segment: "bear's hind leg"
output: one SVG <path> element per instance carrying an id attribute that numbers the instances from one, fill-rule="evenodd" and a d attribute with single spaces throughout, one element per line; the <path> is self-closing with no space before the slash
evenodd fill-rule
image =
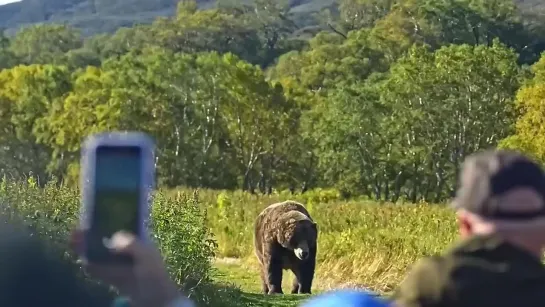
<path id="1" fill-rule="evenodd" d="M 264 294 L 268 294 L 269 290 L 268 284 L 267 283 L 266 274 L 263 267 L 260 271 L 260 276 L 262 284 L 262 291 Z"/>

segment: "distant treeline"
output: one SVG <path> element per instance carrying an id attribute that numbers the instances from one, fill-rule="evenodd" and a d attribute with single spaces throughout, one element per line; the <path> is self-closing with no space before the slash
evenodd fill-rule
<path id="1" fill-rule="evenodd" d="M 540 60 L 545 44 L 543 22 L 524 18 L 512 1 L 468 0 L 342 0 L 337 14 L 315 16 L 320 30 L 307 40 L 286 6 L 271 0 L 261 0 L 252 5 L 228 6 L 198 11 L 196 1 L 180 1 L 174 16 L 157 18 L 151 25 L 141 25 L 83 39 L 80 31 L 65 25 L 36 25 L 20 31 L 13 37 L 0 37 L 0 169 L 5 176 L 22 177 L 31 173 L 45 179 L 54 175 L 69 183 L 77 182 L 80 141 L 89 133 L 114 129 L 145 130 L 155 137 L 158 147 L 158 174 L 161 185 L 247 190 L 269 194 L 273 189 L 289 189 L 298 192 L 317 187 L 336 188 L 346 196 L 365 195 L 378 200 L 439 201 L 449 197 L 456 183 L 456 172 L 465 156 L 478 150 L 498 146 L 522 149 L 545 162 L 545 111 L 541 103 L 545 97 L 545 58 Z"/>

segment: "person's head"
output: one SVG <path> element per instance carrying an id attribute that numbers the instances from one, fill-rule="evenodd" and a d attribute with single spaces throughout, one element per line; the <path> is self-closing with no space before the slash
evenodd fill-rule
<path id="1" fill-rule="evenodd" d="M 533 252 L 540 253 L 545 244 L 545 175 L 542 169 L 537 163 L 517 152 L 504 150 L 478 152 L 470 156 L 465 160 L 460 174 L 460 186 L 457 192 L 453 205 L 457 212 L 457 218 L 460 234 L 463 238 L 473 235 L 484 235 L 494 233 L 500 234 L 504 238 Z"/>

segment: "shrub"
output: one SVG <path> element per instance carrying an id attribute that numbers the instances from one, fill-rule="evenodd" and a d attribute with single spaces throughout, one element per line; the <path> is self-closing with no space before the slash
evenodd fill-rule
<path id="1" fill-rule="evenodd" d="M 216 244 L 207 228 L 206 213 L 199 204 L 198 194 L 178 193 L 171 197 L 159 192 L 154 197 L 151 222 L 153 236 L 156 240 L 165 258 L 174 279 L 199 305 L 206 306 L 210 304 L 217 306 L 225 306 L 217 302 L 226 302 L 225 297 L 236 296 L 237 291 L 218 290 L 211 282 L 211 259 L 214 255 Z M 74 258 L 69 255 L 67 241 L 71 229 L 77 225 L 80 201 L 80 196 L 78 190 L 59 185 L 54 181 L 49 182 L 42 188 L 38 186 L 34 178 L 30 178 L 26 181 L 17 181 L 1 180 L 0 185 L 0 215 L 6 217 L 12 221 L 19 221 L 29 228 L 32 234 L 45 241 L 52 250 L 63 251 L 67 261 L 73 262 Z M 95 286 L 95 291 L 106 291 L 104 287 Z"/>
<path id="2" fill-rule="evenodd" d="M 4 179 L 0 183 L 0 215 L 6 217 L 11 220 L 16 220 L 22 222 L 30 229 L 32 233 L 56 247 L 67 250 L 67 240 L 70 231 L 77 223 L 79 202 L 79 195 L 77 190 L 65 188 L 58 188 L 55 181 L 48 182 L 43 188 L 39 187 L 36 180 L 31 176 L 27 181 L 9 181 Z"/>
<path id="3" fill-rule="evenodd" d="M 68 252 L 68 239 L 71 228 L 75 226 L 76 222 L 79 203 L 79 196 L 76 190 L 56 187 L 55 181 L 48 182 L 43 189 L 39 187 L 35 178 L 31 177 L 26 181 L 11 181 L 4 178 L 0 183 L 0 216 L 8 222 L 23 226 L 29 230 L 31 235 L 39 238 L 54 257 L 63 257 L 65 261 L 69 262 L 74 273 L 85 279 L 80 267 L 76 264 L 74 255 Z M 93 296 L 100 302 L 106 304 L 114 297 L 108 287 L 87 279 L 84 283 Z"/>
<path id="4" fill-rule="evenodd" d="M 167 259 L 167 263 L 176 282 L 183 287 L 184 291 L 191 294 L 198 285 L 211 281 L 211 264 L 217 244 L 211 237 L 207 227 L 206 214 L 200 207 L 196 191 L 192 196 L 180 192 L 173 197 L 168 197 L 161 193 L 157 193 L 154 198 L 154 205 L 152 209 L 152 223 L 153 235 L 159 245 L 162 255 Z"/>

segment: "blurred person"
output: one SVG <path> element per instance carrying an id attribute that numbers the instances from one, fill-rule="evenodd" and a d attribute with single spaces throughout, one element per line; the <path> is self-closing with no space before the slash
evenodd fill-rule
<path id="1" fill-rule="evenodd" d="M 456 211 L 456 217 L 461 241 L 441 256 L 436 256 L 423 259 L 416 263 L 394 294 L 394 299 L 397 307 L 468 306 L 523 306 L 527 307 L 545 306 L 545 271 L 541 259 L 545 245 L 545 175 L 540 166 L 520 153 L 500 150 L 476 153 L 468 157 L 464 163 L 460 175 L 460 185 L 452 205 Z"/>
<path id="2" fill-rule="evenodd" d="M 46 245 L 20 225 L 2 220 L 0 226 L 0 307 L 34 307 L 38 306 L 67 307 L 77 306 L 86 307 L 103 307 L 107 301 L 96 297 L 88 291 L 83 279 L 77 276 L 77 267 L 67 259 L 62 259 L 62 255 Z"/>
<path id="3" fill-rule="evenodd" d="M 123 297 L 119 298 L 114 305 L 118 307 L 126 306 L 137 307 L 195 307 L 193 302 L 179 292 L 177 286 L 170 278 L 160 252 L 151 244 L 142 242 L 132 234 L 125 232 L 118 232 L 112 236 L 110 248 L 115 253 L 130 255 L 134 260 L 133 265 L 115 264 L 96 264 L 83 262 L 84 269 L 89 275 L 115 287 Z M 72 233 L 71 244 L 76 253 L 80 254 L 83 235 L 82 230 L 77 230 Z"/>

